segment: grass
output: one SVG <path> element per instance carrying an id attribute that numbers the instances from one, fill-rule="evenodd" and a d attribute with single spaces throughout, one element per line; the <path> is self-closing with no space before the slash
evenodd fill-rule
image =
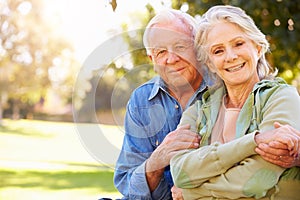
<path id="1" fill-rule="evenodd" d="M 58 200 L 63 199 L 82 200 L 97 199 L 100 197 L 106 197 L 117 198 L 121 196 L 117 191 L 113 185 L 113 167 L 97 162 L 87 151 L 82 144 L 72 123 L 46 122 L 42 121 L 26 120 L 13 121 L 11 120 L 4 120 L 3 126 L 0 126 L 0 199 L 10 200 L 19 199 L 44 199 L 54 199 Z M 111 134 L 107 137 L 109 141 L 115 141 L 116 146 L 120 145 L 119 129 L 117 127 L 101 125 L 101 128 L 105 134 L 110 133 Z M 81 126 L 97 126 L 94 124 L 84 124 Z"/>
<path id="2" fill-rule="evenodd" d="M 0 175 L 2 179 L 0 186 L 2 188 L 16 187 L 21 188 L 30 188 L 34 187 L 46 190 L 60 190 L 80 188 L 89 188 L 98 189 L 104 192 L 115 192 L 115 189 L 112 184 L 113 171 L 77 171 L 43 171 L 29 170 L 19 171 L 6 169 L 0 170 Z"/>

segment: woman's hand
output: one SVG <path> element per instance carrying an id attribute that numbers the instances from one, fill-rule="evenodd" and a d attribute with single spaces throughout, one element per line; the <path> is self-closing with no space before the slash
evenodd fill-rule
<path id="1" fill-rule="evenodd" d="M 289 168 L 295 166 L 300 166 L 300 132 L 288 125 L 282 125 L 278 122 L 274 123 L 275 130 L 265 132 L 261 134 L 256 135 L 256 141 L 258 145 L 255 151 L 259 154 L 267 161 L 285 168 Z"/>

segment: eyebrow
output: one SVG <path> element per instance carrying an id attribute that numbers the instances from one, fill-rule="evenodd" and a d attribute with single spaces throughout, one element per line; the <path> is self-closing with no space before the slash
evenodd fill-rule
<path id="1" fill-rule="evenodd" d="M 239 36 L 233 38 L 229 41 L 230 43 L 238 39 L 245 39 L 245 37 L 239 35 Z M 218 46 L 222 45 L 222 43 L 216 43 L 218 44 L 214 44 L 210 46 L 210 50 L 211 49 Z"/>
<path id="2" fill-rule="evenodd" d="M 172 45 L 173 45 L 184 44 L 182 43 L 187 44 L 192 44 L 193 46 L 193 40 L 191 39 L 178 39 L 180 40 L 176 40 Z M 152 49 L 161 48 L 167 48 L 163 45 L 159 44 L 156 45 L 151 47 Z"/>

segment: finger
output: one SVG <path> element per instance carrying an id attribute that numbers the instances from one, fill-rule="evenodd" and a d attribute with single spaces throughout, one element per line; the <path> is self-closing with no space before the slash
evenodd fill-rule
<path id="1" fill-rule="evenodd" d="M 170 134 L 170 138 L 171 136 L 175 137 L 179 137 L 175 139 L 189 138 L 193 137 L 197 138 L 201 138 L 202 137 L 198 134 L 188 129 L 184 129 L 182 126 L 181 128 L 174 131 L 169 134 L 168 133 L 168 137 Z"/>
<path id="2" fill-rule="evenodd" d="M 288 144 L 288 148 L 290 151 L 290 155 L 292 155 L 297 156 L 299 152 L 300 144 L 300 137 L 296 134 L 294 133 L 296 132 L 289 132 L 287 133 L 283 136 L 282 137 L 283 140 L 278 140 L 281 141 L 285 140 L 290 143 L 286 143 Z"/>
<path id="3" fill-rule="evenodd" d="M 271 141 L 268 145 L 273 148 L 278 149 L 288 149 L 287 145 L 283 143 L 276 141 Z"/>
<path id="4" fill-rule="evenodd" d="M 285 127 L 283 128 L 288 129 L 291 133 L 296 134 L 299 138 L 300 134 L 300 131 L 289 125 L 282 125 L 282 124 L 278 122 L 274 122 L 274 127 L 276 128 L 278 128 Z"/>
<path id="5" fill-rule="evenodd" d="M 172 193 L 176 192 L 176 186 L 172 186 L 171 191 Z"/>
<path id="6" fill-rule="evenodd" d="M 178 125 L 177 130 L 188 129 L 190 129 L 190 124 L 185 124 L 181 126 L 179 126 Z"/>
<path id="7" fill-rule="evenodd" d="M 201 139 L 201 136 L 191 131 L 187 130 L 181 130 L 179 133 L 179 130 L 176 134 L 176 139 L 175 139 L 176 141 L 191 142 L 191 141 L 197 143 L 199 143 Z"/>
<path id="8" fill-rule="evenodd" d="M 199 148 L 200 145 L 198 144 L 200 143 L 187 141 L 181 141 L 183 142 L 178 142 L 177 145 L 176 144 L 178 150 L 189 149 L 195 149 Z"/>
<path id="9" fill-rule="evenodd" d="M 271 159 L 267 157 L 263 156 L 262 157 L 263 159 L 269 162 L 282 167 L 285 168 L 289 168 L 293 166 L 294 164 L 295 163 L 291 162 L 284 161 L 280 159 Z"/>
<path id="10" fill-rule="evenodd" d="M 267 144 L 262 143 L 258 145 L 258 149 L 259 148 L 263 151 L 268 154 L 270 154 L 278 156 L 286 156 L 290 155 L 290 153 L 287 148 L 285 144 L 285 148 L 279 149 L 281 148 L 274 148 Z"/>
<path id="11" fill-rule="evenodd" d="M 283 126 L 283 125 L 278 122 L 274 122 L 274 126 L 275 128 L 279 128 Z"/>
<path id="12" fill-rule="evenodd" d="M 293 152 L 296 150 L 294 149 L 296 145 L 296 149 L 298 149 L 298 143 L 297 138 L 294 137 L 293 134 L 284 134 L 286 135 L 281 135 L 281 136 L 277 138 L 277 142 L 278 141 L 287 145 L 288 146 L 288 150 Z"/>
<path id="13" fill-rule="evenodd" d="M 257 147 L 256 149 L 255 147 L 255 151 L 260 155 L 263 157 L 273 160 L 276 160 L 278 157 L 278 155 L 275 155 L 267 153 L 261 149 Z"/>

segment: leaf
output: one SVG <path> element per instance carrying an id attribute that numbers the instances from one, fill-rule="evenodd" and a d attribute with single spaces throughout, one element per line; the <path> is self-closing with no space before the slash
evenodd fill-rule
<path id="1" fill-rule="evenodd" d="M 114 12 L 117 6 L 117 4 L 116 0 L 111 0 L 110 3 L 112 7 L 112 8 Z"/>

